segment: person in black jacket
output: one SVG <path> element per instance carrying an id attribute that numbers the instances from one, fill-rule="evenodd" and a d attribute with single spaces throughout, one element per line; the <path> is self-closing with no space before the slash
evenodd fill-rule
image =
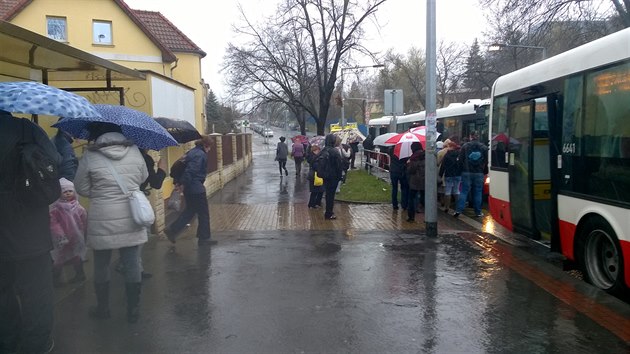
<path id="1" fill-rule="evenodd" d="M 400 186 L 401 197 L 400 203 L 403 210 L 407 210 L 409 187 L 406 172 L 406 166 L 408 158 L 399 159 L 393 152 L 393 146 L 389 148 L 390 162 L 390 167 L 389 171 L 390 175 L 390 182 L 392 187 L 391 198 L 392 205 L 394 210 L 399 210 L 398 195 L 398 191 Z"/>
<path id="2" fill-rule="evenodd" d="M 73 181 L 78 167 L 78 160 L 72 146 L 73 139 L 66 133 L 59 129 L 52 139 L 52 141 L 62 159 L 59 168 L 59 176 L 65 178 L 70 181 Z"/>
<path id="3" fill-rule="evenodd" d="M 8 112 L 0 111 L 0 162 L 2 169 L 0 176 L 0 192 L 2 201 L 0 205 L 0 353 L 8 352 L 41 353 L 50 351 L 54 343 L 51 336 L 53 325 L 54 296 L 51 252 L 52 246 L 48 205 L 32 206 L 24 206 L 14 192 L 17 164 L 11 162 L 18 161 L 17 136 L 21 136 L 23 128 L 44 151 L 59 164 L 61 159 L 52 142 L 41 128 L 25 119 L 16 119 Z"/>
<path id="4" fill-rule="evenodd" d="M 446 151 L 440 165 L 439 174 L 440 178 L 444 177 L 444 212 L 448 212 L 450 207 L 451 198 L 456 206 L 460 192 L 461 174 L 461 165 L 458 159 L 460 147 L 455 141 L 454 139 L 447 139 L 447 146 L 445 147 Z"/>
<path id="5" fill-rule="evenodd" d="M 368 170 L 368 167 L 370 163 L 370 159 L 373 158 L 372 154 L 375 147 L 373 143 L 374 137 L 370 134 L 369 134 L 362 144 L 364 149 L 364 157 L 366 158 L 365 169 L 366 170 Z"/>
<path id="6" fill-rule="evenodd" d="M 213 245 L 217 243 L 215 240 L 211 240 L 209 213 L 208 203 L 204 183 L 207 173 L 207 154 L 211 148 L 212 142 L 211 137 L 204 136 L 195 142 L 195 147 L 186 154 L 185 161 L 186 166 L 179 187 L 183 192 L 185 200 L 185 208 L 176 220 L 167 228 L 165 232 L 169 240 L 174 244 L 177 236 L 192 219 L 197 214 L 198 222 L 197 233 L 198 245 Z"/>
<path id="7" fill-rule="evenodd" d="M 325 146 L 318 159 L 317 158 L 318 168 L 318 175 L 323 178 L 326 201 L 326 205 L 324 217 L 329 220 L 336 219 L 333 211 L 334 205 L 335 192 L 342 175 L 342 158 L 339 151 L 335 146 L 336 142 L 336 136 L 332 134 L 328 134 L 325 138 Z"/>
<path id="8" fill-rule="evenodd" d="M 458 217 L 464 209 L 468 193 L 472 190 L 473 200 L 473 206 L 476 217 L 483 217 L 481 208 L 482 204 L 482 198 L 484 178 L 484 172 L 487 168 L 487 156 L 488 150 L 485 145 L 478 141 L 478 136 L 476 132 L 471 132 L 470 137 L 470 141 L 464 144 L 461 149 L 458 157 L 462 167 L 462 188 L 461 193 L 462 197 L 458 199 L 457 207 L 453 216 Z"/>
<path id="9" fill-rule="evenodd" d="M 310 166 L 309 175 L 308 175 L 310 195 L 309 200 L 308 207 L 315 209 L 320 208 L 324 189 L 323 185 L 317 186 L 314 185 L 314 176 L 317 169 L 317 160 L 322 149 L 317 145 L 312 145 L 310 151 L 307 155 L 306 159 Z"/>

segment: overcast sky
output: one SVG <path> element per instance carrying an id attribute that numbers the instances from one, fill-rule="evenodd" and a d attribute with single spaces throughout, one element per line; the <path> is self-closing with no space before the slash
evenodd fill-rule
<path id="1" fill-rule="evenodd" d="M 142 10 L 159 11 L 208 54 L 202 61 L 202 75 L 219 98 L 224 98 L 223 78 L 219 71 L 222 65 L 224 52 L 228 42 L 233 41 L 232 24 L 238 23 L 240 18 L 237 6 L 239 2 L 250 18 L 262 18 L 261 14 L 266 14 L 276 8 L 277 0 L 224 0 L 219 3 L 213 2 L 201 2 L 197 0 L 124 0 L 132 9 Z M 412 46 L 424 49 L 426 41 L 425 35 L 426 23 L 426 0 L 388 0 L 379 9 L 377 13 L 379 23 L 382 27 L 380 31 L 376 31 L 370 22 L 368 27 L 370 40 L 367 44 L 368 48 L 374 51 L 384 51 L 393 47 L 398 52 L 404 52 Z M 437 40 L 457 41 L 470 45 L 475 37 L 483 43 L 482 33 L 484 29 L 485 20 L 476 0 L 436 0 L 437 12 Z M 364 64 L 371 65 L 371 61 Z"/>

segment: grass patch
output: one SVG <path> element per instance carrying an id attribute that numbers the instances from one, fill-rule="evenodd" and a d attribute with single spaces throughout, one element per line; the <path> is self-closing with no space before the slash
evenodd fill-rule
<path id="1" fill-rule="evenodd" d="M 340 193 L 336 194 L 336 200 L 361 203 L 388 203 L 391 199 L 391 185 L 375 176 L 369 174 L 361 168 L 356 170 L 349 170 L 347 176 L 346 183 L 342 184 Z"/>

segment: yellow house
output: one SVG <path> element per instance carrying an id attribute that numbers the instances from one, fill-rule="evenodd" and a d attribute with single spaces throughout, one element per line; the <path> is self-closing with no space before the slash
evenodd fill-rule
<path id="1" fill-rule="evenodd" d="M 205 103 L 207 88 L 201 76 L 201 59 L 207 54 L 159 12 L 132 10 L 123 0 L 1 0 L 0 5 L 0 19 L 48 37 L 102 58 L 145 73 L 147 78 L 145 82 L 140 81 L 116 82 L 124 93 L 124 105 L 146 112 L 155 117 L 160 116 L 187 120 L 192 123 L 201 131 L 205 130 Z M 90 90 L 89 81 L 65 82 L 51 82 L 53 86 L 61 87 L 85 88 L 85 92 L 78 92 L 95 103 L 106 103 L 119 104 L 118 93 L 107 90 Z M 41 78 L 31 77 L 38 82 Z"/>

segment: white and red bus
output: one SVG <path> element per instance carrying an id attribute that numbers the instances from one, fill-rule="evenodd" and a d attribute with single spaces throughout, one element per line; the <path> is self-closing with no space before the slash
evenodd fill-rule
<path id="1" fill-rule="evenodd" d="M 461 139 L 467 138 L 472 131 L 476 131 L 482 136 L 487 136 L 488 132 L 489 111 L 490 103 L 489 99 L 470 99 L 463 103 L 453 103 L 446 107 L 440 108 L 436 110 L 437 130 L 442 140 L 454 135 Z M 415 124 L 425 125 L 425 111 L 422 111 L 396 117 L 396 132 L 405 132 Z M 368 122 L 369 133 L 374 137 L 388 132 L 392 116 L 385 116 L 380 118 L 372 119 Z"/>
<path id="2" fill-rule="evenodd" d="M 611 293 L 624 292 L 630 285 L 630 29 L 626 29 L 498 78 L 493 86 L 491 102 L 490 143 L 490 185 L 489 208 L 494 219 L 508 229 L 527 235 L 548 245 L 552 251 L 560 252 L 580 268 L 590 283 Z"/>

